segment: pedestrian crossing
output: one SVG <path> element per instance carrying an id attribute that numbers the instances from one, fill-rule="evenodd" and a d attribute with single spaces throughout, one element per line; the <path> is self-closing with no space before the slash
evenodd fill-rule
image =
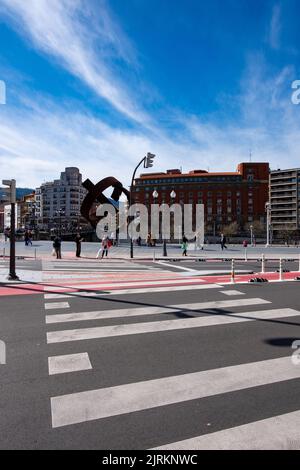
<path id="1" fill-rule="evenodd" d="M 58 427 L 140 411 L 149 408 L 153 408 L 230 392 L 286 380 L 299 378 L 299 371 L 292 363 L 289 358 L 280 358 L 272 360 L 255 362 L 248 364 L 210 370 L 136 383 L 70 394 L 51 398 L 52 420 L 52 427 Z"/>
<path id="2" fill-rule="evenodd" d="M 224 430 L 206 435 L 198 436 L 194 438 L 172 443 L 152 449 L 153 450 L 226 450 L 230 449 L 239 450 L 299 450 L 300 446 L 300 439 L 299 435 L 300 423 L 300 411 L 297 411 L 270 418 Z"/>
<path id="3" fill-rule="evenodd" d="M 207 285 L 211 283 L 201 278 L 201 273 L 195 272 L 175 272 L 160 264 L 132 262 L 127 260 L 104 260 L 84 261 L 78 262 L 66 260 L 52 261 L 47 260 L 43 262 L 43 273 L 44 291 L 48 293 L 46 298 L 58 298 L 58 293 L 61 293 L 62 298 L 69 298 L 71 292 L 74 296 L 78 291 L 80 296 L 93 297 L 99 292 L 103 295 L 116 294 L 122 293 L 127 294 L 131 292 L 140 293 L 148 293 L 150 288 L 154 292 L 162 292 L 166 288 L 172 291 L 189 289 L 192 285 L 196 289 L 201 288 L 202 284 Z M 191 274 L 189 277 L 185 274 Z"/>
<path id="4" fill-rule="evenodd" d="M 172 292 L 168 297 L 170 302 L 163 301 L 164 296 L 170 292 L 170 288 L 163 288 L 148 305 L 140 306 L 130 290 L 123 308 L 113 308 L 114 302 L 107 304 L 103 299 L 99 299 L 99 307 L 91 311 L 88 297 L 79 304 L 71 295 L 68 301 L 68 313 L 60 313 L 57 298 L 45 294 L 45 305 L 54 305 L 45 309 L 46 338 L 49 354 L 48 363 L 49 375 L 76 383 L 76 373 L 85 374 L 86 380 L 77 383 L 73 391 L 68 387 L 67 393 L 54 393 L 50 398 L 52 429 L 67 429 L 75 425 L 79 428 L 89 422 L 105 426 L 113 419 L 123 420 L 127 427 L 132 420 L 141 420 L 150 437 L 143 446 L 153 449 L 231 449 L 300 448 L 300 397 L 298 410 L 291 410 L 287 407 L 276 415 L 276 409 L 269 409 L 270 416 L 253 419 L 251 414 L 247 418 L 247 409 L 243 409 L 242 422 L 235 426 L 228 426 L 221 420 L 221 429 L 202 430 L 199 435 L 199 417 L 195 411 L 207 400 L 225 400 L 235 394 L 251 394 L 250 403 L 254 403 L 259 390 L 275 390 L 279 385 L 288 387 L 300 380 L 300 366 L 295 365 L 288 350 L 284 355 L 281 350 L 271 357 L 252 355 L 237 349 L 229 362 L 225 360 L 227 351 L 222 351 L 222 356 L 215 361 L 207 356 L 206 338 L 227 338 L 226 344 L 233 348 L 232 341 L 240 342 L 236 332 L 248 339 L 253 334 L 252 347 L 259 349 L 260 343 L 256 337 L 260 332 L 272 334 L 277 326 L 288 328 L 290 324 L 296 332 L 300 326 L 300 310 L 274 305 L 270 299 L 252 296 L 247 292 L 214 285 L 213 289 L 194 291 L 192 284 L 177 303 L 172 302 Z M 184 374 L 179 366 L 176 374 L 175 358 L 167 354 L 169 342 L 170 348 L 174 341 L 180 344 L 189 343 L 188 352 L 194 345 L 193 370 L 189 370 L 189 360 Z M 123 356 L 134 357 L 129 353 L 132 348 L 138 350 L 144 344 L 149 346 L 147 361 L 142 354 L 139 370 L 128 365 L 128 377 L 125 381 L 122 373 L 118 378 L 118 368 L 125 364 Z M 152 427 L 152 419 L 145 419 L 156 411 L 160 411 L 155 417 L 162 427 L 167 424 L 162 419 L 167 419 L 168 426 L 179 439 L 164 436 L 161 442 L 154 440 L 158 430 Z M 183 424 L 184 418 L 180 415 L 183 406 L 189 407 L 198 417 Z M 165 367 L 161 370 L 153 357 L 161 346 L 161 360 Z M 111 382 L 107 386 L 105 379 L 111 369 Z M 113 356 L 113 350 L 122 351 L 122 357 Z M 208 425 L 203 417 L 203 427 Z M 205 300 L 199 301 L 205 293 Z M 147 292 L 153 293 L 151 286 Z M 238 415 L 238 403 L 235 410 Z"/>

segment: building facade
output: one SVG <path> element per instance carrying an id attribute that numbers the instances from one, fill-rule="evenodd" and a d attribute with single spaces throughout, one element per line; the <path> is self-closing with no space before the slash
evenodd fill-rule
<path id="1" fill-rule="evenodd" d="M 4 228 L 10 228 L 11 226 L 11 204 L 5 204 L 4 207 Z M 20 227 L 21 213 L 21 207 L 19 203 L 17 202 L 15 205 L 15 229 L 19 229 Z"/>
<path id="2" fill-rule="evenodd" d="M 174 202 L 182 204 L 204 204 L 206 230 L 207 234 L 217 235 L 224 226 L 237 222 L 240 228 L 257 221 L 264 225 L 266 218 L 265 205 L 268 200 L 269 168 L 269 163 L 249 163 L 239 163 L 236 172 L 208 172 L 204 170 L 195 170 L 185 173 L 178 169 L 168 170 L 164 173 L 153 173 L 141 174 L 134 182 L 132 189 L 132 197 L 134 202 L 144 204 L 148 206 L 155 202 L 161 204 Z M 159 196 L 154 201 L 153 194 L 155 190 Z M 176 193 L 176 197 L 172 200 L 171 195 L 172 190 Z"/>
<path id="3" fill-rule="evenodd" d="M 36 189 L 35 204 L 35 211 L 37 222 L 39 229 L 52 229 L 58 228 L 68 231 L 76 227 L 80 224 L 80 210 L 81 204 L 87 192 L 82 186 L 82 176 L 78 168 L 74 167 L 68 167 L 61 174 L 60 179 L 45 183 Z"/>
<path id="4" fill-rule="evenodd" d="M 278 170 L 270 172 L 270 180 L 269 187 L 270 197 L 271 223 L 272 230 L 275 236 L 284 231 L 298 231 L 300 228 L 300 169 L 288 169 L 282 170 L 278 169 Z"/>
<path id="5" fill-rule="evenodd" d="M 35 192 L 31 193 L 24 196 L 23 196 L 20 202 L 19 201 L 20 209 L 20 228 L 29 229 L 34 229 L 35 227 Z"/>

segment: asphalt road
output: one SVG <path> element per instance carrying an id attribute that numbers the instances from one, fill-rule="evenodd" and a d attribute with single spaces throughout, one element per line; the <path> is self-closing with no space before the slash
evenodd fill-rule
<path id="1" fill-rule="evenodd" d="M 300 337 L 300 312 L 287 317 L 286 309 L 300 310 L 299 284 L 295 283 L 270 284 L 264 285 L 241 285 L 234 287 L 240 294 L 233 296 L 223 293 L 234 289 L 216 286 L 212 289 L 154 292 L 93 298 L 68 297 L 68 308 L 45 309 L 45 304 L 67 301 L 64 297 L 49 300 L 40 295 L 1 297 L 0 310 L 1 340 L 6 342 L 7 364 L 0 366 L 1 394 L 0 448 L 21 449 L 147 449 L 205 436 L 245 425 L 258 425 L 263 420 L 296 412 L 300 409 L 300 365 L 290 365 L 292 377 L 287 377 L 274 367 L 275 378 L 258 385 L 255 377 L 267 361 L 283 358 L 291 364 L 292 342 Z M 87 353 L 92 369 L 49 375 L 48 357 Z M 193 374 L 220 370 L 232 366 L 242 366 L 241 370 L 233 368 L 231 375 L 238 382 L 225 392 L 221 385 L 223 379 L 216 376 L 213 382 L 206 376 L 208 392 L 193 395 Z M 64 321 L 60 318 L 59 323 L 46 323 L 46 317 L 65 314 L 89 314 L 100 311 L 100 318 L 75 317 L 73 321 Z M 66 330 L 74 337 L 62 341 L 47 342 L 47 335 Z M 184 327 L 184 322 L 205 317 L 216 319 L 211 326 L 196 325 Z M 247 375 L 247 365 L 257 362 L 257 371 L 246 388 L 241 384 Z M 279 430 L 278 446 L 300 446 L 300 441 L 290 441 L 289 436 L 281 435 Z M 198 308 L 198 303 L 231 301 L 231 306 Z M 182 387 L 175 397 L 168 378 L 175 378 L 175 386 L 182 380 Z M 177 306 L 177 310 L 158 313 L 146 309 L 155 307 L 165 310 L 170 305 Z M 78 339 L 70 330 L 88 332 L 89 339 Z M 225 323 L 218 322 L 233 315 L 245 321 Z M 269 318 L 267 312 L 274 309 L 280 309 L 273 318 Z M 100 396 L 85 395 L 81 392 L 100 391 Z M 267 437 L 271 446 L 275 438 L 273 433 Z M 181 322 L 178 329 L 171 329 L 175 321 Z M 253 312 L 262 312 L 259 318 L 253 319 Z M 153 388 L 151 394 L 146 387 L 151 381 Z M 114 393 L 120 396 L 119 402 L 113 399 Z M 83 406 L 83 414 L 77 416 L 77 411 Z M 135 310 L 138 314 L 134 317 L 127 314 Z M 136 325 L 143 329 L 139 333 L 135 331 Z M 245 299 L 251 304 L 242 306 Z M 252 306 L 251 299 L 259 299 Z M 118 393 L 118 386 L 125 386 Z M 220 390 L 208 391 L 220 386 Z M 107 388 L 107 395 L 101 394 Z"/>

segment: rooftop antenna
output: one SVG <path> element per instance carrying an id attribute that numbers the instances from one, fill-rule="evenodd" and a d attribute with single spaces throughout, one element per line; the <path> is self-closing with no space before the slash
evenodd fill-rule
<path id="1" fill-rule="evenodd" d="M 251 164 L 252 158 L 252 150 L 250 147 L 249 156 L 249 161 Z"/>

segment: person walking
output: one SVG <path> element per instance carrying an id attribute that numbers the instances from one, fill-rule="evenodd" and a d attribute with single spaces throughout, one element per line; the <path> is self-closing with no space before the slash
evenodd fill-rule
<path id="1" fill-rule="evenodd" d="M 25 246 L 28 246 L 29 242 L 29 234 L 27 230 L 26 229 L 24 236 Z"/>
<path id="2" fill-rule="evenodd" d="M 104 236 L 101 242 L 101 246 L 97 253 L 96 258 L 99 258 L 101 252 L 101 259 L 103 259 L 104 255 L 108 256 L 108 251 L 110 247 L 110 241 L 108 237 L 109 236 Z"/>
<path id="3" fill-rule="evenodd" d="M 109 239 L 106 235 L 104 238 L 103 236 L 102 243 L 102 253 L 101 257 L 103 260 L 104 254 L 107 258 L 108 254 L 108 251 L 110 246 L 109 243 Z"/>
<path id="4" fill-rule="evenodd" d="M 147 246 L 150 247 L 151 245 L 151 237 L 150 233 L 148 233 L 146 241 Z"/>
<path id="5" fill-rule="evenodd" d="M 57 259 L 61 259 L 61 240 L 59 236 L 57 235 L 54 240 L 53 245 L 54 251 L 55 249 L 56 257 Z"/>
<path id="6" fill-rule="evenodd" d="M 81 233 L 77 233 L 75 237 L 76 249 L 76 257 L 81 257 L 81 243 L 83 240 L 80 234 Z"/>
<path id="7" fill-rule="evenodd" d="M 224 234 L 222 232 L 221 236 L 220 241 L 222 252 L 224 248 L 227 249 L 226 242 L 226 238 Z"/>
<path id="8" fill-rule="evenodd" d="M 28 245 L 32 246 L 32 233 L 29 229 L 28 234 Z"/>
<path id="9" fill-rule="evenodd" d="M 9 237 L 10 233 L 10 230 L 7 226 L 4 231 L 5 243 Z"/>
<path id="10" fill-rule="evenodd" d="M 184 236 L 183 236 L 181 248 L 182 248 L 182 256 L 187 256 L 188 241 L 186 237 Z"/>

